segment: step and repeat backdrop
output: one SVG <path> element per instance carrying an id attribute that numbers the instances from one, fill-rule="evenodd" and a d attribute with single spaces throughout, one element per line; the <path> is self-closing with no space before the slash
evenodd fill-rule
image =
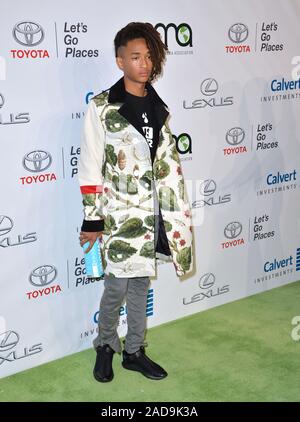
<path id="1" fill-rule="evenodd" d="M 300 223 L 298 206 L 300 202 L 300 46 L 300 0 L 152 0 L 151 4 L 134 0 L 127 3 L 119 0 L 79 2 L 68 0 L 41 3 L 31 0 L 24 2 L 17 0 L 13 4 L 3 2 L 0 18 L 0 118 L 1 154 L 0 179 L 1 188 L 0 219 L 0 378 L 91 347 L 97 332 L 100 299 L 103 291 L 103 281 L 89 282 L 85 279 L 83 254 L 78 239 L 83 214 L 77 175 L 80 140 L 85 110 L 91 97 L 109 87 L 122 75 L 115 65 L 113 40 L 117 31 L 131 21 L 150 22 L 157 28 L 169 49 L 163 77 L 154 86 L 171 110 L 170 124 L 176 142 L 187 184 L 194 222 L 196 266 L 194 274 L 185 280 L 178 280 L 172 264 L 159 265 L 149 291 L 147 311 L 148 328 L 298 280 L 300 275 Z M 127 310 L 126 303 L 120 308 L 119 334 L 125 335 Z"/>

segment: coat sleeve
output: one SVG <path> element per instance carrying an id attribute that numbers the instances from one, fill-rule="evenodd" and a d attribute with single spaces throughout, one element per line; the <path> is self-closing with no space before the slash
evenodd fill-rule
<path id="1" fill-rule="evenodd" d="M 104 222 L 102 214 L 102 201 L 103 187 L 102 166 L 104 158 L 105 140 L 105 133 L 94 101 L 92 99 L 89 104 L 85 115 L 83 131 L 81 139 L 81 148 L 78 169 L 78 177 L 83 200 L 84 212 L 84 218 L 81 230 L 91 232 L 104 230 Z"/>

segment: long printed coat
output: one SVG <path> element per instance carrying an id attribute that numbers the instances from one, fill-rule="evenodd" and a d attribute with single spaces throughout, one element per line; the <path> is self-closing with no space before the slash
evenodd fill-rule
<path id="1" fill-rule="evenodd" d="M 160 130 L 158 146 L 152 167 L 150 151 L 146 138 L 139 131 L 135 116 L 125 101 L 124 79 L 122 78 L 108 90 L 92 98 L 86 111 L 79 164 L 79 180 L 83 199 L 85 219 L 82 227 L 83 231 L 101 231 L 101 219 L 104 219 L 104 227 L 102 247 L 105 273 L 118 277 L 142 277 L 155 275 L 154 225 L 154 207 L 153 188 L 156 189 L 162 214 L 164 226 L 177 275 L 182 276 L 192 270 L 193 264 L 191 216 L 175 142 L 166 120 L 169 114 L 164 103 L 150 84 L 145 85 L 154 101 L 155 113 Z"/>

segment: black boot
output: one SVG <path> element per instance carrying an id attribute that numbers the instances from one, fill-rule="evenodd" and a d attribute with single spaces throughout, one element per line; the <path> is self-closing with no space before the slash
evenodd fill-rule
<path id="1" fill-rule="evenodd" d="M 106 344 L 106 345 L 102 346 L 98 346 L 96 350 L 97 354 L 95 365 L 93 372 L 95 379 L 100 382 L 108 382 L 112 380 L 114 376 L 112 365 L 113 356 L 115 352 L 110 346 Z"/>
<path id="2" fill-rule="evenodd" d="M 137 352 L 130 354 L 123 350 L 123 359 L 122 366 L 126 369 L 137 371 L 141 373 L 146 377 L 155 380 L 159 380 L 165 378 L 168 374 L 164 369 L 154 362 L 145 354 L 145 350 L 142 345 Z"/>

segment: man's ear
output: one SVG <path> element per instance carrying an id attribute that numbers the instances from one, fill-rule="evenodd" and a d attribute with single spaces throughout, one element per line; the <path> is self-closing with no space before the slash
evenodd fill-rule
<path id="1" fill-rule="evenodd" d="M 123 70 L 124 66 L 123 65 L 123 61 L 122 57 L 118 56 L 116 58 L 116 63 L 120 70 Z"/>

